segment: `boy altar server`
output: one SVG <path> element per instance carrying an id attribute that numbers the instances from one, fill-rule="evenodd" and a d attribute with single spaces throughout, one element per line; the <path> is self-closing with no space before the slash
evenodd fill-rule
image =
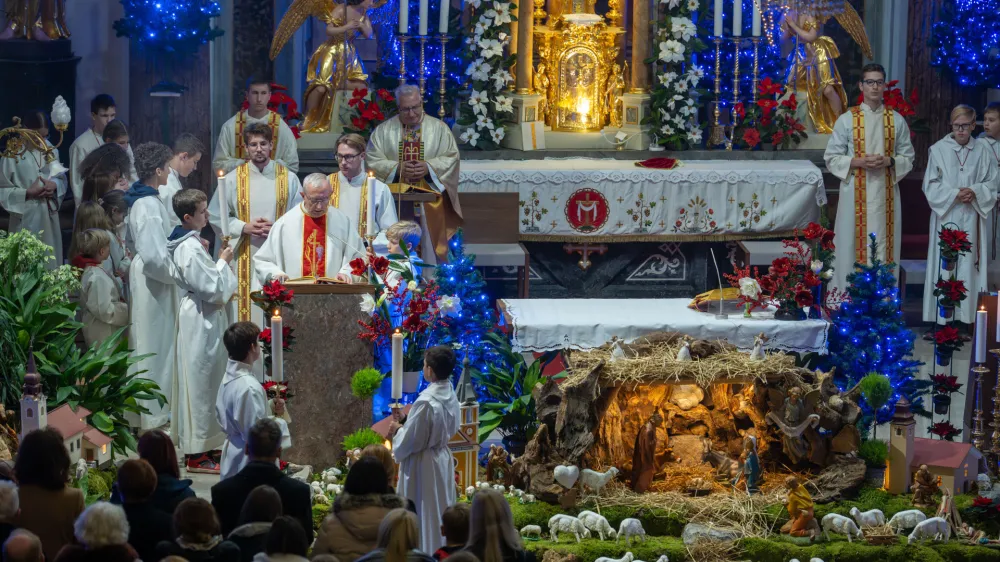
<path id="1" fill-rule="evenodd" d="M 271 95 L 270 81 L 252 76 L 248 81 L 246 96 L 248 108 L 239 112 L 224 124 L 219 134 L 217 146 L 213 160 L 213 168 L 228 173 L 240 165 L 253 159 L 243 133 L 249 126 L 256 125 L 267 127 L 271 132 L 272 144 L 268 146 L 269 157 L 285 166 L 294 173 L 298 172 L 299 164 L 296 138 L 281 116 L 267 108 Z"/>
<path id="2" fill-rule="evenodd" d="M 197 168 L 204 151 L 204 145 L 198 138 L 189 133 L 183 133 L 175 139 L 172 147 L 173 155 L 169 163 L 170 171 L 167 185 L 159 191 L 159 196 L 168 210 L 173 211 L 172 199 L 174 195 L 183 189 L 181 179 L 186 178 Z M 182 221 L 171 211 L 171 226 L 175 227 L 180 225 Z"/>
<path id="3" fill-rule="evenodd" d="M 237 280 L 229 265 L 234 254 L 229 246 L 222 249 L 218 260 L 213 260 L 199 234 L 208 223 L 207 197 L 201 190 L 183 189 L 172 196 L 173 210 L 182 223 L 170 235 L 168 247 L 178 271 L 178 286 L 181 294 L 178 318 L 177 346 L 184 353 L 178 353 L 178 375 L 175 395 L 171 403 L 171 414 L 175 439 L 184 454 L 187 471 L 218 474 L 220 469 L 209 453 L 222 447 L 225 436 L 212 408 L 226 371 L 227 357 L 222 341 L 225 328 L 229 325 L 226 304 L 235 292 Z"/>
<path id="4" fill-rule="evenodd" d="M 86 157 L 95 149 L 104 144 L 103 133 L 106 126 L 116 118 L 116 108 L 114 99 L 109 94 L 99 94 L 91 100 L 91 112 L 92 126 L 86 131 L 76 138 L 70 147 L 70 183 L 76 207 L 80 205 L 82 201 L 83 180 L 81 173 L 80 165 Z"/>

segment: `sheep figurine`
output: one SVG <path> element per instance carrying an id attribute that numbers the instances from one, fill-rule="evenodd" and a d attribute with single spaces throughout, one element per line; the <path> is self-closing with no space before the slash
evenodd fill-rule
<path id="1" fill-rule="evenodd" d="M 848 542 L 852 542 L 852 535 L 859 539 L 863 539 L 863 534 L 855 522 L 849 518 L 835 513 L 831 513 L 823 517 L 822 522 L 822 526 L 826 539 L 830 541 L 829 532 L 833 531 L 847 536 Z"/>
<path id="2" fill-rule="evenodd" d="M 476 490 L 475 486 L 470 486 L 465 489 L 465 493 L 468 498 L 470 498 L 475 494 Z"/>
<path id="3" fill-rule="evenodd" d="M 329 505 L 330 502 L 328 497 L 323 493 L 313 494 L 313 505 Z"/>
<path id="4" fill-rule="evenodd" d="M 667 555 L 665 554 L 659 557 L 656 562 L 669 562 L 669 559 Z"/>
<path id="5" fill-rule="evenodd" d="M 616 536 L 616 544 L 624 537 L 627 546 L 631 546 L 632 537 L 637 537 L 641 538 L 642 542 L 646 542 L 646 534 L 639 520 L 632 518 L 626 518 L 621 523 Z"/>
<path id="6" fill-rule="evenodd" d="M 912 509 L 899 512 L 893 515 L 888 522 L 889 527 L 893 529 L 898 534 L 904 529 L 910 529 L 915 527 L 920 523 L 927 519 L 926 514 L 917 509 Z"/>
<path id="7" fill-rule="evenodd" d="M 491 488 L 491 485 L 487 482 L 479 482 L 478 484 L 477 482 L 477 487 L 481 490 L 487 490 Z"/>
<path id="8" fill-rule="evenodd" d="M 617 468 L 611 467 L 606 472 L 602 473 L 587 469 L 581 470 L 580 482 L 582 487 L 589 488 L 597 493 L 612 480 L 616 477 L 619 472 Z"/>
<path id="9" fill-rule="evenodd" d="M 323 494 L 323 489 L 322 484 L 318 481 L 313 481 L 310 485 L 311 490 L 313 495 L 318 494 Z"/>
<path id="10" fill-rule="evenodd" d="M 583 523 L 585 527 L 593 533 L 597 533 L 601 541 L 605 540 L 605 534 L 609 538 L 614 539 L 617 535 L 615 531 L 610 525 L 605 517 L 591 511 L 582 511 L 577 516 Z"/>
<path id="11" fill-rule="evenodd" d="M 526 504 L 535 503 L 536 500 L 534 495 L 530 494 L 524 494 L 520 497 L 519 502 L 521 504 Z"/>
<path id="12" fill-rule="evenodd" d="M 506 494 L 506 487 L 500 484 L 495 484 L 497 485 L 493 485 L 493 489 L 498 492 L 502 494 Z"/>
<path id="13" fill-rule="evenodd" d="M 339 469 L 335 468 L 330 468 L 322 473 L 323 480 L 327 483 L 335 483 L 341 475 L 342 473 Z"/>
<path id="14" fill-rule="evenodd" d="M 520 535 L 525 538 L 530 538 L 541 539 L 541 527 L 537 525 L 525 525 L 520 531 Z"/>
<path id="15" fill-rule="evenodd" d="M 337 490 L 337 486 L 334 484 L 327 484 L 326 488 L 326 492 L 331 494 L 335 494 L 337 493 L 336 488 Z"/>
<path id="16" fill-rule="evenodd" d="M 931 517 L 917 524 L 906 540 L 909 545 L 924 539 L 941 540 L 946 543 L 950 537 L 950 526 L 946 520 L 940 517 Z"/>
<path id="17" fill-rule="evenodd" d="M 595 560 L 595 562 L 634 562 L 635 560 L 633 553 L 627 552 L 622 558 L 618 559 L 611 558 L 607 557 L 600 557 Z"/>
<path id="18" fill-rule="evenodd" d="M 558 514 L 549 519 L 548 525 L 550 537 L 553 542 L 558 542 L 558 532 L 574 534 L 578 543 L 581 541 L 581 536 L 584 538 L 590 538 L 590 532 L 578 518 L 564 514 Z"/>
<path id="19" fill-rule="evenodd" d="M 879 526 L 885 524 L 886 520 L 883 512 L 877 509 L 873 509 L 862 513 L 857 507 L 852 507 L 849 513 L 856 522 L 859 528 Z"/>
<path id="20" fill-rule="evenodd" d="M 75 470 L 75 476 L 76 480 L 82 480 L 87 476 L 88 472 L 88 468 L 87 461 L 82 458 L 78 459 Z"/>

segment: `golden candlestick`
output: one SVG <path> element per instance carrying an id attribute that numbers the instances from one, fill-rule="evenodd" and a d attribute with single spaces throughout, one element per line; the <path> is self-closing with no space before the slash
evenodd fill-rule
<path id="1" fill-rule="evenodd" d="M 620 12 L 621 4 L 621 0 L 609 0 L 608 5 L 608 11 L 605 16 L 613 27 L 622 27 L 624 15 Z"/>
<path id="2" fill-rule="evenodd" d="M 407 35 L 398 35 L 400 46 L 400 56 L 399 79 L 399 85 L 401 86 L 406 84 L 406 45 L 409 38 Z"/>
<path id="3" fill-rule="evenodd" d="M 446 85 L 447 78 L 446 73 L 446 45 L 448 40 L 448 36 L 444 34 L 439 35 L 439 40 L 441 44 L 441 54 L 439 90 L 439 107 L 438 114 L 439 118 L 443 120 L 446 114 L 445 107 Z"/>
<path id="4" fill-rule="evenodd" d="M 753 78 L 752 87 L 753 103 L 756 104 L 758 97 L 759 66 L 759 49 L 760 37 L 754 37 L 750 38 L 753 44 Z"/>
<path id="5" fill-rule="evenodd" d="M 710 128 L 708 146 L 716 146 L 722 143 L 724 139 L 724 135 L 720 123 L 720 82 L 721 78 L 720 73 L 720 53 L 722 38 L 716 36 L 713 40 L 715 47 L 715 71 L 714 88 L 715 100 L 713 110 L 713 124 Z"/>
<path id="6" fill-rule="evenodd" d="M 545 0 L 534 0 L 533 4 L 534 6 L 534 10 L 532 16 L 534 21 L 534 25 L 539 27 L 543 25 L 543 23 L 547 16 L 545 9 Z M 621 0 L 609 0 L 609 10 L 614 10 L 613 4 L 617 4 Z M 608 16 L 610 18 L 613 11 L 609 11 Z"/>
<path id="7" fill-rule="evenodd" d="M 733 94 L 731 112 L 730 134 L 727 139 L 726 146 L 726 151 L 731 151 L 733 147 L 735 132 L 737 121 L 737 113 L 736 106 L 739 102 L 740 84 L 740 60 L 739 60 L 741 37 L 733 37 L 734 49 L 734 66 L 733 89 Z"/>
<path id="8" fill-rule="evenodd" d="M 978 450 L 982 451 L 984 442 L 985 434 L 982 406 L 982 376 L 990 370 L 983 364 L 979 364 L 970 370 L 975 374 L 974 403 L 973 420 L 971 432 L 971 442 Z"/>
<path id="9" fill-rule="evenodd" d="M 419 36 L 418 39 L 420 45 L 419 56 L 419 79 L 418 79 L 420 91 L 422 98 L 425 94 L 426 79 L 425 60 L 425 51 L 427 40 L 427 36 Z"/>

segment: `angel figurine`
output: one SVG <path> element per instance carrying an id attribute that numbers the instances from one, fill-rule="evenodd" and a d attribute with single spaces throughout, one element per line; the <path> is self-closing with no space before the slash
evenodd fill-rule
<path id="1" fill-rule="evenodd" d="M 813 15 L 807 8 L 800 11 L 790 10 L 785 13 L 781 26 L 785 39 L 794 40 L 794 47 L 790 56 L 786 79 L 786 83 L 792 92 L 804 90 L 807 94 L 807 110 L 816 132 L 823 134 L 831 134 L 836 120 L 847 109 L 847 98 L 842 79 L 834 60 L 840 56 L 839 48 L 831 38 L 822 34 L 823 27 L 828 17 Z M 833 16 L 860 45 L 866 57 L 874 58 L 861 18 L 848 1 L 844 3 L 843 10 Z"/>
<path id="2" fill-rule="evenodd" d="M 342 5 L 331 0 L 295 0 L 281 20 L 271 45 L 270 58 L 274 60 L 299 27 L 311 16 L 325 20 L 327 40 L 316 49 L 308 63 L 307 78 L 308 85 L 304 97 L 304 114 L 301 132 L 322 133 L 330 131 L 336 91 L 367 87 L 367 75 L 353 43 L 359 35 L 370 39 L 373 34 L 373 28 L 367 13 L 385 1 L 374 4 L 374 0 L 347 0 Z"/>

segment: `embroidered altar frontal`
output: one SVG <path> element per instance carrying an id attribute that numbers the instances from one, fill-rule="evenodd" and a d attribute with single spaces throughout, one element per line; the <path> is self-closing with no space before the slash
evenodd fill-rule
<path id="1" fill-rule="evenodd" d="M 741 240 L 789 235 L 819 219 L 821 208 L 827 201 L 821 170 L 809 161 L 691 161 L 669 171 L 636 167 L 634 161 L 570 158 L 520 161 L 466 161 L 461 164 L 459 192 L 517 192 L 519 197 L 519 227 L 521 240 L 558 242 L 701 241 Z"/>

